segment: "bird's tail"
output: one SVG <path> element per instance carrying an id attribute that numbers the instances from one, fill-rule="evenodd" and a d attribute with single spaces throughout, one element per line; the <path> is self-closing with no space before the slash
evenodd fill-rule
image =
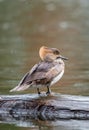
<path id="1" fill-rule="evenodd" d="M 14 88 L 10 90 L 10 92 L 19 91 L 23 91 L 29 88 L 29 85 L 25 84 L 21 85 L 19 85 Z"/>

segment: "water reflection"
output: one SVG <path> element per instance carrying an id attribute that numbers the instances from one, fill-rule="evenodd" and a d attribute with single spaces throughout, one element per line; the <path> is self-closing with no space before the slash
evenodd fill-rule
<path id="1" fill-rule="evenodd" d="M 0 94 L 9 94 L 9 90 L 18 84 L 19 81 L 26 72 L 36 63 L 40 60 L 38 56 L 38 51 L 40 47 L 40 46 L 45 45 L 47 46 L 59 48 L 62 54 L 70 58 L 69 59 L 68 63 L 66 63 L 66 70 L 62 80 L 53 87 L 52 86 L 52 91 L 62 93 L 72 94 L 85 95 L 89 95 L 89 52 L 89 2 L 86 0 L 74 0 L 54 0 L 56 1 L 50 0 L 35 0 L 30 1 L 28 0 L 7 0 L 9 1 L 4 0 L 0 0 Z M 23 93 L 32 93 L 37 92 L 34 90 L 30 90 L 26 92 Z M 62 128 L 59 122 L 60 127 L 59 127 L 55 129 L 65 129 L 63 125 Z M 73 128 L 68 128 L 71 129 Z M 83 128 L 78 128 L 81 129 Z"/>

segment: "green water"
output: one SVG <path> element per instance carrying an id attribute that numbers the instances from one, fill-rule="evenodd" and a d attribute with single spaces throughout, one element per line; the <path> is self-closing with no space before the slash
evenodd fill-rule
<path id="1" fill-rule="evenodd" d="M 52 87 L 52 91 L 61 93 L 65 94 L 84 95 L 89 95 L 89 2 L 86 0 L 79 0 L 81 1 L 75 0 L 54 0 L 56 1 L 50 0 L 0 0 L 0 94 L 12 94 L 8 91 L 16 86 L 24 74 L 36 63 L 40 60 L 38 53 L 39 48 L 43 45 L 59 48 L 62 55 L 63 55 L 69 58 L 68 62 L 65 63 L 66 65 L 65 73 L 61 81 Z M 4 130 L 6 129 L 29 129 L 37 129 L 35 130 L 53 129 L 58 130 L 56 129 L 66 130 L 66 125 L 70 129 L 77 129 L 81 130 L 82 128 L 77 125 L 72 126 L 67 123 L 56 122 L 58 123 L 53 122 L 49 122 L 35 121 L 29 121 L 24 123 L 25 128 L 23 126 L 20 122 L 16 123 L 18 126 L 0 123 L 0 129 Z M 36 90 L 29 90 L 22 93 L 36 93 Z M 84 125 L 84 128 L 87 128 L 87 125 Z M 79 124 L 83 123 L 77 122 Z M 75 122 L 71 122 L 71 124 L 73 123 Z M 15 94 L 17 93 L 12 93 Z"/>

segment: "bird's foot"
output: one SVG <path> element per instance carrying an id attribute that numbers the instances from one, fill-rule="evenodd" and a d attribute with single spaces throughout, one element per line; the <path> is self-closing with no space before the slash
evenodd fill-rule
<path id="1" fill-rule="evenodd" d="M 47 90 L 46 95 L 48 95 L 46 96 L 51 95 L 51 88 L 50 90 L 49 86 L 47 86 Z"/>
<path id="2" fill-rule="evenodd" d="M 46 93 L 47 97 L 49 95 L 51 95 L 51 91 L 47 91 Z"/>
<path id="3" fill-rule="evenodd" d="M 38 92 L 38 95 L 42 94 L 40 93 L 42 92 Z"/>
<path id="4" fill-rule="evenodd" d="M 39 90 L 39 88 L 37 88 L 38 95 L 42 94 L 41 93 Z"/>

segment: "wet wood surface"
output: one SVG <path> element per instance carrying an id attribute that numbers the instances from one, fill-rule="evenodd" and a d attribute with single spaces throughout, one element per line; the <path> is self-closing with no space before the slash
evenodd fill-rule
<path id="1" fill-rule="evenodd" d="M 35 94 L 30 95 L 28 94 L 24 95 L 5 95 L 1 95 L 0 98 L 0 119 L 3 120 L 7 120 L 7 117 L 11 119 L 32 119 L 49 120 L 58 120 L 63 119 L 70 120 L 68 119 L 83 120 L 89 120 L 89 97 L 82 96 L 78 96 L 66 95 L 56 94 L 49 96 L 43 95 L 39 96 Z"/>

